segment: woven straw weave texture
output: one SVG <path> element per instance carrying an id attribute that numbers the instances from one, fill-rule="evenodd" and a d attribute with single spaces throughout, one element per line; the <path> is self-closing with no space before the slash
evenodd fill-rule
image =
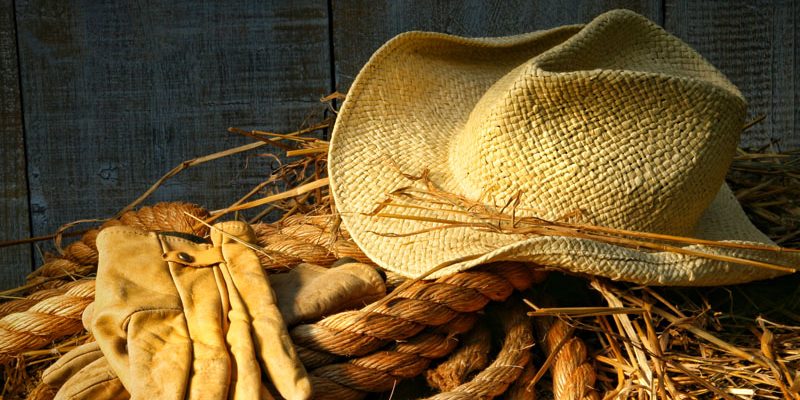
<path id="1" fill-rule="evenodd" d="M 332 192 L 346 228 L 366 254 L 385 269 L 414 277 L 443 262 L 480 253 L 484 256 L 448 267 L 431 275 L 435 278 L 494 260 L 525 260 L 560 269 L 647 284 L 676 285 L 730 284 L 776 276 L 778 272 L 671 253 L 642 251 L 585 239 L 549 236 L 535 237 L 477 230 L 470 227 L 435 229 L 436 222 L 366 216 L 393 191 L 416 184 L 403 175 L 420 175 L 426 170 L 431 181 L 444 191 L 499 208 L 520 193 L 517 216 L 534 216 L 552 220 L 578 211 L 584 223 L 614 228 L 718 240 L 772 243 L 749 222 L 724 182 L 743 125 L 746 103 L 737 88 L 690 47 L 634 12 L 618 10 L 603 14 L 585 26 L 569 26 L 512 37 L 471 39 L 418 31 L 400 35 L 377 51 L 357 77 L 339 116 L 332 137 L 329 159 Z M 472 222 L 470 216 L 449 211 L 450 205 L 427 203 L 390 211 L 414 217 Z M 799 263 L 795 255 L 689 246 L 694 249 L 791 265 Z"/>

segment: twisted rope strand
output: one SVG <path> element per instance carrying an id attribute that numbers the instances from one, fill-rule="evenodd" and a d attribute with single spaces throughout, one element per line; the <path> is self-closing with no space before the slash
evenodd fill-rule
<path id="1" fill-rule="evenodd" d="M 0 318 L 12 313 L 24 311 L 28 309 L 42 300 L 59 295 L 63 294 L 73 285 L 78 281 L 71 282 L 64 284 L 64 281 L 56 280 L 62 285 L 52 288 L 39 290 L 31 294 L 24 298 L 12 300 L 0 304 Z"/>
<path id="2" fill-rule="evenodd" d="M 525 312 L 522 302 L 518 299 L 513 299 L 495 308 L 504 331 L 505 337 L 502 347 L 495 360 L 484 370 L 479 373 L 470 381 L 460 385 L 452 390 L 432 396 L 428 400 L 481 399 L 491 399 L 504 393 L 520 376 L 531 358 L 531 349 L 534 344 L 534 335 L 532 322 Z"/>
<path id="3" fill-rule="evenodd" d="M 536 374 L 537 368 L 531 360 L 525 367 L 519 378 L 515 381 L 504 395 L 504 398 L 511 400 L 536 400 L 536 393 L 534 389 L 529 387 L 529 384 Z"/>
<path id="4" fill-rule="evenodd" d="M 541 332 L 543 347 L 549 355 L 559 344 L 566 340 L 555 358 L 551 371 L 555 400 L 600 400 L 599 394 L 594 388 L 596 376 L 593 366 L 589 363 L 586 346 L 580 338 L 566 336 L 570 334 L 569 326 L 561 319 L 546 317 L 536 319 L 537 327 Z"/>
<path id="5" fill-rule="evenodd" d="M 427 326 L 440 326 L 454 320 L 459 313 L 470 313 L 481 310 L 491 300 L 501 301 L 510 296 L 515 287 L 525 288 L 531 285 L 534 277 L 529 267 L 518 263 L 499 263 L 432 281 L 420 281 L 395 296 L 393 300 L 366 313 L 359 311 L 344 312 L 330 316 L 314 324 L 300 325 L 291 330 L 293 342 L 299 346 L 336 355 L 357 356 L 368 354 L 387 344 L 391 341 L 407 339 L 419 333 Z M 508 281 L 494 272 L 502 269 L 513 282 Z"/>
<path id="6" fill-rule="evenodd" d="M 81 320 L 81 315 L 88 304 L 94 300 L 94 293 L 95 283 L 93 279 L 85 279 L 78 282 L 62 294 L 44 299 L 25 311 L 10 314 L 0 319 L 0 364 L 4 364 L 16 355 L 24 351 L 40 348 L 58 338 L 80 332 L 83 328 Z"/>
<path id="7" fill-rule="evenodd" d="M 321 366 L 308 366 L 317 398 L 343 400 L 364 398 L 366 392 L 381 392 L 391 390 L 400 380 L 420 375 L 434 359 L 444 357 L 457 347 L 456 335 L 468 331 L 476 322 L 475 312 L 481 310 L 491 300 L 506 300 L 516 287 L 527 288 L 532 284 L 534 277 L 529 267 L 516 263 L 499 263 L 480 268 L 460 276 L 443 277 L 438 280 L 417 282 L 385 305 L 369 311 L 366 316 L 360 311 L 337 314 L 312 325 L 299 326 L 291 331 L 295 345 L 335 354 L 361 356 L 346 362 Z M 446 316 L 428 315 L 420 309 L 430 303 L 430 309 L 440 310 L 444 305 Z M 493 271 L 510 270 L 507 274 L 514 282 L 505 281 Z M 392 341 L 397 342 L 389 349 L 376 351 Z M 504 390 L 516 377 L 505 382 Z M 428 330 L 420 334 L 427 326 Z"/>
<path id="8" fill-rule="evenodd" d="M 343 363 L 328 365 L 315 369 L 310 373 L 317 399 L 333 399 L 346 400 L 363 398 L 369 392 L 383 392 L 391 390 L 400 380 L 410 378 L 421 374 L 428 366 L 432 359 L 444 357 L 455 349 L 458 343 L 453 335 L 445 335 L 430 332 L 419 335 L 407 341 L 397 342 L 392 349 L 381 351 Z"/>
<path id="9" fill-rule="evenodd" d="M 449 391 L 464 383 L 471 373 L 484 369 L 489 363 L 489 353 L 491 349 L 491 332 L 485 324 L 480 323 L 464 336 L 461 346 L 446 360 L 434 368 L 426 371 L 426 379 L 429 385 L 442 391 Z"/>
<path id="10" fill-rule="evenodd" d="M 349 257 L 366 264 L 373 264 L 353 242 L 342 231 L 335 234 L 330 230 L 330 217 L 321 218 L 316 216 L 290 216 L 281 225 L 259 224 L 253 226 L 257 239 L 257 244 L 265 249 L 266 253 L 259 253 L 259 257 L 264 268 L 269 269 L 290 267 L 299 263 L 304 262 L 320 265 L 329 265 L 338 259 Z"/>

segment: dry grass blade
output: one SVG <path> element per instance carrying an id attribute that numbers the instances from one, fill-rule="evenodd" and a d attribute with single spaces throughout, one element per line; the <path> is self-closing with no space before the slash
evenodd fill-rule
<path id="1" fill-rule="evenodd" d="M 305 155 L 314 154 L 327 153 L 327 143 L 325 143 L 324 147 L 314 147 L 302 149 L 287 151 L 286 154 L 287 157 L 305 156 Z"/>
<path id="2" fill-rule="evenodd" d="M 160 178 L 147 190 L 135 200 L 119 211 L 115 218 L 132 209 L 139 205 L 169 179 L 186 169 L 211 161 L 248 151 L 261 147 L 267 144 L 276 145 L 280 146 L 280 139 L 293 139 L 297 140 L 303 137 L 301 135 L 321 130 L 332 126 L 333 120 L 328 119 L 313 126 L 283 135 L 257 131 L 253 131 L 254 134 L 248 136 L 257 138 L 261 141 L 251 143 L 203 156 L 184 161 L 175 167 Z M 276 136 L 272 138 L 265 138 L 257 137 L 255 133 Z M 237 128 L 230 128 L 229 131 L 238 133 L 247 132 Z"/>
<path id="3" fill-rule="evenodd" d="M 550 368 L 555 361 L 557 356 L 559 352 L 563 347 L 571 338 L 575 330 L 574 326 L 570 326 L 566 334 L 559 342 L 552 351 L 547 357 L 537 372 L 531 380 L 529 384 L 527 389 L 530 390 L 539 382 L 544 375 Z"/>
<path id="4" fill-rule="evenodd" d="M 769 368 L 769 365 L 764 358 L 756 354 L 745 351 L 721 339 L 707 331 L 694 325 L 688 320 L 679 318 L 660 308 L 655 306 L 645 304 L 643 300 L 628 294 L 625 299 L 641 307 L 646 307 L 652 313 L 664 318 L 671 323 L 689 331 L 695 335 L 744 360 L 755 363 L 765 368 Z M 614 289 L 598 280 L 592 281 L 592 287 L 596 289 L 608 297 Z"/>
<path id="5" fill-rule="evenodd" d="M 154 184 L 135 200 L 120 210 L 113 218 L 117 218 L 124 213 L 133 209 L 139 205 L 169 179 L 184 170 L 191 167 L 211 161 L 258 148 L 266 144 L 263 142 L 255 142 L 249 144 L 195 158 L 182 162 L 156 181 Z"/>
<path id="6" fill-rule="evenodd" d="M 616 396 L 629 397 L 628 391 L 637 391 L 629 383 L 639 378 L 632 351 L 641 350 L 655 374 L 652 385 L 641 385 L 639 392 L 653 397 L 668 398 L 694 397 L 733 398 L 743 395 L 753 398 L 777 398 L 796 399 L 798 393 L 792 390 L 793 381 L 800 366 L 800 327 L 781 324 L 771 324 L 769 330 L 761 319 L 751 320 L 753 324 L 758 321 L 758 327 L 740 323 L 747 321 L 744 316 L 725 312 L 711 312 L 703 291 L 695 289 L 668 289 L 666 295 L 658 288 L 640 288 L 624 284 L 614 284 L 604 281 L 595 281 L 592 286 L 603 294 L 611 306 L 640 307 L 646 309 L 646 313 L 618 315 L 613 318 L 629 318 L 633 333 L 620 324 L 614 328 L 601 320 L 600 327 L 607 341 L 602 347 L 608 348 L 595 358 L 600 362 L 611 366 L 619 384 L 610 392 Z M 692 290 L 698 292 L 703 303 L 694 305 L 688 296 Z M 676 295 L 682 301 L 672 305 L 667 298 Z M 653 298 L 664 304 L 663 308 L 652 303 Z M 778 336 L 771 331 L 776 329 L 784 332 Z M 732 318 L 723 323 L 715 318 Z M 722 324 L 715 327 L 708 324 Z"/>
<path id="7" fill-rule="evenodd" d="M 402 234 L 391 232 L 374 232 L 378 234 L 391 237 L 416 235 L 436 230 L 468 227 L 477 230 L 514 235 L 532 236 L 558 236 L 588 239 L 630 248 L 674 253 L 790 273 L 796 272 L 799 267 L 781 265 L 745 258 L 716 254 L 673 245 L 668 243 L 702 245 L 720 248 L 745 249 L 773 252 L 800 252 L 800 250 L 768 245 L 733 243 L 618 229 L 567 221 L 575 215 L 564 216 L 561 220 L 550 220 L 538 217 L 520 217 L 517 208 L 519 201 L 519 194 L 513 197 L 500 209 L 439 189 L 428 177 L 428 172 L 424 171 L 420 176 L 405 175 L 409 180 L 422 182 L 423 189 L 409 186 L 394 191 L 369 214 L 378 217 L 434 223 L 439 225 L 430 228 Z M 389 207 L 422 209 L 455 214 L 466 217 L 468 221 L 435 217 L 418 216 L 388 212 Z M 448 209 L 443 209 L 441 205 L 449 205 Z"/>
<path id="8" fill-rule="evenodd" d="M 533 317 L 542 316 L 567 316 L 575 318 L 605 316 L 619 314 L 640 314 L 645 312 L 646 310 L 642 308 L 622 307 L 550 307 L 546 308 L 538 308 L 534 311 L 528 312 L 528 315 Z"/>
<path id="9" fill-rule="evenodd" d="M 225 237 L 243 245 L 257 252 L 265 255 L 271 258 L 271 254 L 267 250 L 260 246 L 256 244 L 245 241 L 236 236 L 229 233 L 218 227 L 209 224 L 201 219 L 187 213 L 188 216 L 195 220 L 200 224 L 209 228 L 210 232 L 215 230 L 221 233 Z"/>
<path id="10" fill-rule="evenodd" d="M 45 241 L 55 239 L 57 232 L 52 234 L 46 235 L 33 237 L 22 239 L 17 239 L 4 241 L 0 242 L 0 248 L 33 243 L 41 241 Z M 63 233 L 62 232 L 61 237 L 71 237 L 83 235 L 87 231 L 83 230 L 82 231 L 78 231 Z"/>
<path id="11" fill-rule="evenodd" d="M 637 378 L 638 383 L 644 387 L 652 388 L 653 382 L 653 372 L 648 361 L 648 355 L 636 330 L 633 323 L 627 314 L 615 314 L 613 318 L 620 336 L 625 338 L 624 345 L 630 358 L 628 363 L 638 371 Z M 590 285 L 600 292 L 608 303 L 610 307 L 616 308 L 625 307 L 620 298 L 597 280 L 593 280 Z"/>
<path id="12" fill-rule="evenodd" d="M 732 164 L 727 180 L 741 204 L 755 225 L 782 246 L 800 247 L 800 150 L 784 152 L 775 152 L 768 149 L 752 150 L 740 149 Z"/>
<path id="13" fill-rule="evenodd" d="M 329 182 L 328 178 L 321 178 L 307 184 L 299 186 L 287 191 L 260 199 L 224 209 L 213 211 L 212 214 L 227 213 L 227 212 L 238 211 L 252 208 L 293 197 L 296 197 L 309 192 L 323 187 L 328 186 Z"/>
<path id="14" fill-rule="evenodd" d="M 58 228 L 54 236 L 54 240 L 55 246 L 60 255 L 64 256 L 65 252 L 62 246 L 62 241 L 66 231 L 72 227 L 75 226 L 86 223 L 102 223 L 108 220 L 103 219 L 81 219 L 65 224 Z"/>

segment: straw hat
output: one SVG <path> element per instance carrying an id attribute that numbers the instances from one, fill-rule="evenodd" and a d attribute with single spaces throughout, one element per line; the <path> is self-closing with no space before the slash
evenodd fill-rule
<path id="1" fill-rule="evenodd" d="M 519 233 L 508 220 L 493 229 L 475 211 L 475 203 L 504 215 L 514 214 L 514 220 L 574 221 L 586 225 L 737 243 L 773 244 L 751 224 L 724 181 L 742 129 L 746 103 L 738 89 L 696 52 L 649 20 L 630 11 L 616 10 L 601 15 L 585 26 L 568 26 L 511 37 L 469 39 L 436 33 L 410 32 L 397 36 L 378 50 L 359 73 L 338 116 L 329 151 L 329 183 L 344 225 L 362 250 L 381 267 L 414 278 L 447 261 L 461 260 L 428 276 L 439 277 L 491 261 L 521 260 L 573 272 L 647 284 L 676 285 L 728 284 L 773 277 L 785 272 L 737 264 L 671 251 L 660 251 L 583 237 Z M 683 244 L 679 249 L 754 259 L 784 265 L 798 265 L 797 254 Z M 450 202 L 425 194 L 426 182 L 410 179 L 410 175 L 425 175 L 438 193 L 450 193 L 459 201 Z M 372 212 L 389 197 L 393 201 L 376 215 Z"/>

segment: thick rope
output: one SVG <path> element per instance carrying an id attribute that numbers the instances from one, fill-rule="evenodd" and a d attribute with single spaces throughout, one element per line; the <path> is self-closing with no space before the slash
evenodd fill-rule
<path id="1" fill-rule="evenodd" d="M 367 313 L 360 311 L 344 312 L 330 316 L 314 324 L 300 325 L 291 331 L 294 344 L 314 350 L 339 355 L 358 356 L 370 353 L 392 341 L 407 339 L 419 333 L 427 326 L 438 326 L 449 322 L 461 313 L 471 313 L 481 310 L 490 301 L 503 301 L 516 289 L 524 289 L 531 285 L 533 278 L 530 268 L 518 263 L 500 263 L 491 266 L 481 267 L 432 281 L 420 281 L 400 293 L 395 294 L 393 300 Z"/>
<path id="2" fill-rule="evenodd" d="M 466 333 L 461 341 L 461 346 L 444 361 L 434 368 L 426 371 L 426 380 L 431 387 L 444 391 L 450 391 L 464 383 L 473 372 L 482 370 L 488 366 L 491 347 L 491 331 L 485 323 L 479 323 L 470 331 Z"/>
<path id="3" fill-rule="evenodd" d="M 300 351 L 301 357 L 307 351 L 359 357 L 345 362 L 321 366 L 314 365 L 311 360 L 302 359 L 310 372 L 317 399 L 362 399 L 368 392 L 382 392 L 390 390 L 401 380 L 419 375 L 427 368 L 432 360 L 446 356 L 457 347 L 456 335 L 470 330 L 477 320 L 475 312 L 483 309 L 489 301 L 504 301 L 515 291 L 530 287 L 534 280 L 534 275 L 529 267 L 516 263 L 497 263 L 436 280 L 418 282 L 394 297 L 389 303 L 366 313 L 359 311 L 336 314 L 317 323 L 295 327 L 291 332 L 295 345 L 305 349 Z M 378 350 L 392 342 L 396 343 L 387 350 Z"/>
<path id="4" fill-rule="evenodd" d="M 503 263 L 494 266 L 462 273 L 430 282 L 419 282 L 399 295 L 395 301 L 369 312 L 362 321 L 356 320 L 361 312 L 345 312 L 334 315 L 316 324 L 302 325 L 292 330 L 293 336 L 300 332 L 323 332 L 323 337 L 302 336 L 309 343 L 329 349 L 351 352 L 351 348 L 326 345 L 325 341 L 329 339 L 335 342 L 346 336 L 365 339 L 357 343 L 394 343 L 388 350 L 366 351 L 357 346 L 353 348 L 361 354 L 370 353 L 348 361 L 326 365 L 306 358 L 307 354 L 326 355 L 320 348 L 312 349 L 296 344 L 306 366 L 310 371 L 317 398 L 361 399 L 369 392 L 389 391 L 399 380 L 413 377 L 422 373 L 433 359 L 445 357 L 458 346 L 455 336 L 471 329 L 477 320 L 475 312 L 481 309 L 491 300 L 504 301 L 514 290 L 528 288 L 534 279 L 529 267 L 514 263 Z M 387 319 L 401 324 L 398 332 L 383 322 Z M 328 355 L 321 360 L 325 363 L 337 361 L 339 357 Z M 375 318 L 380 322 L 373 329 L 370 321 Z M 315 327 L 320 329 L 305 330 L 301 327 Z M 344 357 L 351 354 L 339 353 Z M 422 331 L 416 329 L 422 325 Z"/>
<path id="5" fill-rule="evenodd" d="M 317 399 L 361 399 L 369 392 L 383 392 L 391 390 L 400 380 L 414 377 L 422 373 L 428 366 L 432 359 L 444 357 L 457 346 L 457 340 L 450 335 L 432 334 L 423 334 L 395 345 L 388 350 L 380 351 L 342 363 L 325 366 L 315 369 L 310 372 Z"/>
<path id="6" fill-rule="evenodd" d="M 586 347 L 583 341 L 576 337 L 568 337 L 570 330 L 568 324 L 560 319 L 548 317 L 536 318 L 537 327 L 542 337 L 542 344 L 548 356 L 562 343 L 562 347 L 556 355 L 550 372 L 553 380 L 553 390 L 555 400 L 600 400 L 599 394 L 594 388 L 596 377 L 595 370 L 588 360 Z"/>
<path id="7" fill-rule="evenodd" d="M 0 364 L 4 364 L 18 354 L 25 351 L 43 347 L 52 341 L 61 337 L 74 334 L 83 330 L 81 319 L 82 312 L 94 299 L 95 283 L 93 279 L 85 279 L 74 285 L 63 294 L 44 299 L 25 311 L 10 314 L 0 319 Z"/>
<path id="8" fill-rule="evenodd" d="M 268 269 L 279 268 L 287 268 L 303 262 L 321 265 L 331 265 L 335 260 L 348 257 L 362 263 L 373 264 L 351 240 L 344 231 L 332 232 L 330 227 L 331 223 L 331 217 L 308 216 L 292 216 L 279 225 L 259 224 L 253 226 L 257 239 L 257 244 L 266 249 L 264 253 L 258 253 L 263 267 Z"/>
<path id="9" fill-rule="evenodd" d="M 303 360 L 312 371 L 312 379 L 318 392 L 340 400 L 363 397 L 366 392 L 388 391 L 398 380 L 418 375 L 426 369 L 432 359 L 444 357 L 456 347 L 455 335 L 468 331 L 474 325 L 476 318 L 474 312 L 482 309 L 488 302 L 505 300 L 513 291 L 526 289 L 541 276 L 528 267 L 514 263 L 503 263 L 490 270 L 478 268 L 432 282 L 419 282 L 406 289 L 390 302 L 371 311 L 365 316 L 356 312 L 347 312 L 334 315 L 316 324 L 298 326 L 292 332 Z M 326 264 L 335 257 L 328 249 L 341 242 L 346 249 L 348 241 L 341 236 L 336 240 L 329 240 L 334 236 L 319 236 L 320 228 L 313 225 L 328 220 L 304 217 L 293 220 L 288 218 L 282 229 L 295 226 L 287 231 L 296 237 L 268 228 L 257 228 L 259 244 L 272 247 L 275 254 L 286 256 L 284 260 L 301 260 Z M 80 331 L 80 314 L 87 304 L 75 308 L 75 322 Z M 318 235 L 313 241 L 326 244 L 307 243 L 317 247 L 303 246 L 303 238 L 308 242 L 314 233 Z M 86 261 L 90 255 L 77 251 L 73 258 Z M 340 362 L 344 357 L 363 356 L 346 362 Z M 95 238 L 80 241 L 90 247 Z M 389 349 L 373 353 L 393 342 Z M 0 335 L 0 344 L 9 342 Z M 355 258 L 364 258 L 363 254 L 358 251 Z M 26 345 L 21 351 L 36 348 Z"/>
<path id="10" fill-rule="evenodd" d="M 531 358 L 531 349 L 534 344 L 534 333 L 531 319 L 527 316 L 525 307 L 519 299 L 513 299 L 493 309 L 498 313 L 498 319 L 505 333 L 503 345 L 495 360 L 484 370 L 479 373 L 470 381 L 460 385 L 450 391 L 431 396 L 430 400 L 492 399 L 502 394 L 520 377 Z"/>
<path id="11" fill-rule="evenodd" d="M 530 383 L 534 378 L 537 372 L 537 368 L 531 359 L 524 368 L 522 373 L 516 381 L 510 387 L 503 397 L 509 400 L 536 400 L 536 392 L 534 388 L 530 387 Z"/>
<path id="12" fill-rule="evenodd" d="M 63 294 L 72 286 L 76 284 L 78 281 L 64 283 L 64 281 L 58 280 L 53 281 L 54 282 L 58 282 L 62 285 L 53 288 L 40 290 L 33 293 L 24 298 L 12 300 L 0 304 L 0 318 L 12 313 L 24 311 L 41 301 L 48 298 Z"/>

